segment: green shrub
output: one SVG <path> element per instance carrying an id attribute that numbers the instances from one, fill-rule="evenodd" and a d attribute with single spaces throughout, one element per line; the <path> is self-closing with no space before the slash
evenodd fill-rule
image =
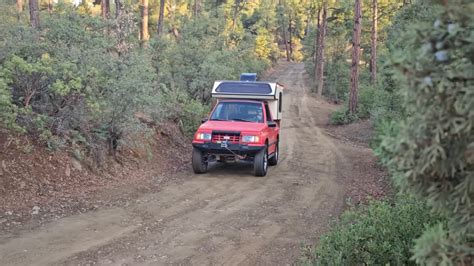
<path id="1" fill-rule="evenodd" d="M 202 119 L 206 117 L 210 111 L 210 107 L 196 100 L 190 98 L 185 91 L 176 89 L 174 90 L 168 89 L 164 85 L 161 89 L 162 93 L 160 99 L 160 109 L 150 110 L 155 120 L 169 120 L 178 122 L 185 135 L 191 137 L 200 124 Z"/>
<path id="2" fill-rule="evenodd" d="M 11 94 L 6 83 L 1 77 L 1 73 L 0 74 L 0 126 L 2 126 L 8 129 L 17 129 L 19 128 L 16 123 L 16 107 L 11 101 Z M 1 72 L 1 68 L 0 71 Z"/>
<path id="3" fill-rule="evenodd" d="M 344 56 L 339 56 L 327 62 L 325 68 L 325 88 L 323 92 L 324 95 L 329 98 L 336 101 L 346 101 L 348 93 L 348 88 L 350 87 L 348 75 L 349 71 L 349 64 L 345 60 Z"/>
<path id="4" fill-rule="evenodd" d="M 141 47 L 136 35 L 137 29 L 136 14 L 129 5 L 119 18 L 104 20 L 97 16 L 92 16 L 85 6 L 77 8 L 72 5 L 60 3 L 51 15 L 42 16 L 40 29 L 34 29 L 23 20 L 19 22 L 15 16 L 15 8 L 9 4 L 8 10 L 0 4 L 0 26 L 0 127 L 9 129 L 19 128 L 52 150 L 64 147 L 73 147 L 79 157 L 86 159 L 88 155 L 98 159 L 108 152 L 115 153 L 119 145 L 133 145 L 133 135 L 148 136 L 147 128 L 137 118 L 139 114 L 159 120 L 170 119 L 179 123 L 185 135 L 191 135 L 209 111 L 210 93 L 214 80 L 238 79 L 240 72 L 263 72 L 275 59 L 279 49 L 273 38 L 273 31 L 257 31 L 240 29 L 233 38 L 227 33 L 222 18 L 203 13 L 199 16 L 180 16 L 177 27 L 181 37 L 174 38 L 166 34 L 151 39 L 148 45 Z"/>
<path id="5" fill-rule="evenodd" d="M 442 217 L 433 214 L 425 203 L 414 199 L 406 195 L 399 195 L 394 202 L 384 201 L 372 201 L 366 206 L 362 206 L 344 212 L 339 222 L 329 232 L 322 236 L 316 249 L 307 253 L 306 258 L 308 263 L 316 265 L 415 265 L 410 259 L 411 251 L 415 244 L 414 240 L 421 235 L 426 226 L 431 226 L 444 221 Z"/>
<path id="6" fill-rule="evenodd" d="M 330 119 L 330 123 L 334 125 L 339 125 L 348 124 L 355 121 L 359 119 L 356 115 L 350 114 L 348 111 L 347 106 L 344 107 L 332 113 Z"/>
<path id="7" fill-rule="evenodd" d="M 358 110 L 356 114 L 349 114 L 347 107 L 347 102 L 344 107 L 332 113 L 330 120 L 331 124 L 339 125 L 346 124 L 362 119 L 370 118 L 371 111 L 373 110 L 375 106 L 383 105 L 385 103 L 379 102 L 383 100 L 382 93 L 370 86 L 363 86 L 359 91 L 359 104 Z"/>
<path id="8" fill-rule="evenodd" d="M 399 70 L 399 81 L 404 105 L 408 114 L 400 123 L 400 128 L 395 136 L 389 136 L 383 140 L 381 149 L 385 158 L 391 158 L 386 162 L 396 182 L 401 189 L 426 200 L 431 207 L 449 217 L 448 227 L 441 229 L 431 228 L 418 240 L 414 253 L 415 260 L 421 264 L 440 265 L 471 264 L 474 259 L 474 86 L 474 41 L 473 34 L 474 16 L 474 4 L 470 1 L 456 0 L 442 6 L 445 10 L 434 22 L 416 25 L 405 33 L 407 49 L 396 51 L 395 67 Z"/>

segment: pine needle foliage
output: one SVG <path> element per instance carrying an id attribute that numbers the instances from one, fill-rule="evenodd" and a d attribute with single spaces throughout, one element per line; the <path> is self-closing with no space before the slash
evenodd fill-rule
<path id="1" fill-rule="evenodd" d="M 402 120 L 398 133 L 382 142 L 383 156 L 389 159 L 387 163 L 397 183 L 401 189 L 426 200 L 434 210 L 449 217 L 448 227 L 437 225 L 427 230 L 417 242 L 413 257 L 417 263 L 432 265 L 452 265 L 473 262 L 474 254 L 474 17 L 474 3 L 467 1 L 452 1 L 444 7 L 444 11 L 433 24 L 416 26 L 409 32 L 408 45 L 409 49 L 400 52 L 395 64 L 400 73 L 405 106 L 408 116 Z"/>

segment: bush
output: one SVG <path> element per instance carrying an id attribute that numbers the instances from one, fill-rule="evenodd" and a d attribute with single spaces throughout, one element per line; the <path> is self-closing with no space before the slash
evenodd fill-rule
<path id="1" fill-rule="evenodd" d="M 1 79 L 1 75 L 0 77 L 0 124 L 8 129 L 17 129 L 18 127 L 16 123 L 15 124 L 16 116 L 16 107 L 11 101 L 11 94 L 5 81 Z M 1 73 L 1 68 L 0 71 Z"/>
<path id="2" fill-rule="evenodd" d="M 402 120 L 397 134 L 384 139 L 381 149 L 384 157 L 389 158 L 387 164 L 396 182 L 401 189 L 426 200 L 431 207 L 449 217 L 448 228 L 430 228 L 417 243 L 414 255 L 418 263 L 436 265 L 471 264 L 474 259 L 474 192 L 473 188 L 474 174 L 474 58 L 473 19 L 474 5 L 468 1 L 457 0 L 443 6 L 445 10 L 434 23 L 426 23 L 417 25 L 405 33 L 406 44 L 409 49 L 397 50 L 398 56 L 394 62 L 399 71 L 399 82 L 402 86 L 401 91 L 408 116 Z"/>
<path id="3" fill-rule="evenodd" d="M 164 38 L 153 40 L 152 47 L 160 53 L 154 54 L 154 66 L 157 72 L 160 82 L 170 89 L 177 89 L 184 90 L 192 98 L 207 104 L 211 101 L 210 89 L 215 80 L 234 80 L 239 78 L 240 73 L 245 72 L 261 73 L 269 66 L 270 62 L 266 56 L 272 56 L 271 50 L 261 55 L 261 47 L 256 47 L 255 37 L 250 34 L 242 34 L 244 38 L 232 46 L 226 47 L 226 37 L 223 33 L 223 26 L 218 19 L 204 16 L 200 16 L 191 23 L 184 24 L 181 30 L 181 40 L 169 40 Z M 271 42 L 265 44 L 271 46 Z"/>
<path id="4" fill-rule="evenodd" d="M 59 3 L 52 15 L 42 16 L 41 29 L 34 29 L 25 23 L 17 21 L 13 5 L 6 9 L 4 5 L 0 5 L 0 31 L 0 128 L 18 129 L 32 136 L 35 140 L 51 149 L 69 147 L 78 158 L 93 157 L 99 164 L 107 152 L 114 154 L 119 145 L 131 146 L 133 136 L 148 136 L 149 131 L 137 117 L 141 115 L 159 120 L 170 119 L 179 123 L 184 133 L 190 136 L 198 126 L 201 119 L 209 112 L 210 91 L 215 80 L 238 79 L 240 72 L 263 72 L 276 58 L 278 48 L 273 37 L 273 31 L 261 30 L 257 32 L 242 29 L 234 36 L 227 35 L 223 21 L 204 12 L 198 17 L 179 16 L 179 39 L 165 34 L 150 40 L 148 44 L 141 47 L 136 35 L 137 30 L 137 16 L 128 6 L 119 18 L 104 20 L 91 14 L 83 4 L 78 8 L 66 3 Z"/>
<path id="5" fill-rule="evenodd" d="M 344 107 L 332 113 L 330 119 L 330 123 L 334 125 L 339 125 L 348 124 L 358 120 L 358 117 L 349 113 L 348 110 L 347 106 L 344 106 Z"/>
<path id="6" fill-rule="evenodd" d="M 414 199 L 406 195 L 399 195 L 394 202 L 384 201 L 372 201 L 367 206 L 363 206 L 346 211 L 341 217 L 340 222 L 333 227 L 328 233 L 322 236 L 316 249 L 307 253 L 306 258 L 308 263 L 316 265 L 414 265 L 414 261 L 410 261 L 411 251 L 415 244 L 414 240 L 421 235 L 426 226 L 431 226 L 443 222 L 443 218 L 430 212 L 430 208 L 423 202 Z"/>
<path id="7" fill-rule="evenodd" d="M 162 108 L 152 111 L 153 117 L 157 120 L 163 119 L 177 121 L 186 136 L 191 137 L 200 124 L 202 119 L 206 117 L 210 110 L 209 105 L 204 105 L 199 101 L 190 98 L 185 91 L 167 89 L 165 86 L 162 90 L 162 94 L 160 98 L 160 105 Z"/>
<path id="8" fill-rule="evenodd" d="M 98 18 L 80 15 L 74 9 L 70 11 L 47 16 L 42 21 L 42 29 L 37 31 L 26 25 L 13 26 L 9 28 L 1 28 L 4 41 L 0 58 L 0 92 L 1 126 L 11 128 L 13 124 L 20 127 L 37 140 L 52 149 L 65 142 L 76 149 L 84 149 L 83 153 L 94 154 L 105 154 L 101 149 L 115 151 L 126 135 L 136 130 L 142 131 L 133 113 L 143 110 L 147 106 L 156 106 L 157 95 L 155 81 L 156 75 L 147 50 L 140 49 L 133 35 L 135 26 L 131 15 L 124 15 L 118 20 L 106 22 Z"/>
<path id="9" fill-rule="evenodd" d="M 342 55 L 327 62 L 325 68 L 325 88 L 323 92 L 325 96 L 333 100 L 338 101 L 346 101 L 348 93 L 348 88 L 350 87 L 348 75 L 349 71 L 349 64 L 345 60 L 345 59 Z"/>
<path id="10" fill-rule="evenodd" d="M 361 86 L 359 92 L 359 96 L 358 109 L 356 114 L 349 114 L 347 107 L 347 103 L 345 103 L 345 106 L 339 110 L 335 111 L 331 116 L 331 124 L 341 125 L 342 124 L 346 124 L 362 119 L 367 119 L 371 117 L 372 112 L 378 108 L 385 108 L 389 99 L 388 95 L 384 90 L 375 89 L 371 86 Z"/>

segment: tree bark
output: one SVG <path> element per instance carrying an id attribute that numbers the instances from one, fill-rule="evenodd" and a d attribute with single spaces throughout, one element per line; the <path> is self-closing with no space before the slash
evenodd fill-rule
<path id="1" fill-rule="evenodd" d="M 51 16 L 52 15 L 53 9 L 53 0 L 48 0 L 48 12 Z"/>
<path id="2" fill-rule="evenodd" d="M 239 13 L 240 0 L 234 0 L 234 10 L 232 20 L 232 31 L 235 31 L 236 27 L 237 22 L 236 24 L 237 17 Z"/>
<path id="3" fill-rule="evenodd" d="M 283 25 L 282 29 L 282 33 L 283 41 L 285 46 L 285 50 L 288 63 L 290 60 L 291 62 L 290 49 L 289 51 L 288 41 L 286 37 L 286 31 L 287 31 L 285 27 Z"/>
<path id="4" fill-rule="evenodd" d="M 288 42 L 289 50 L 289 60 L 287 61 L 291 61 L 293 52 L 292 29 L 292 19 L 291 15 L 289 15 L 289 19 L 288 21 L 289 25 L 288 26 L 289 38 Z"/>
<path id="5" fill-rule="evenodd" d="M 193 13 L 196 18 L 199 14 L 201 9 L 201 4 L 200 0 L 195 0 L 194 2 Z"/>
<path id="6" fill-rule="evenodd" d="M 145 42 L 149 40 L 148 23 L 148 0 L 141 0 L 140 12 L 141 14 L 140 33 L 140 40 L 143 42 Z"/>
<path id="7" fill-rule="evenodd" d="M 324 55 L 325 41 L 327 22 L 327 1 L 324 1 L 323 6 L 322 16 L 321 23 L 319 31 L 317 55 L 318 61 L 316 61 L 316 80 L 318 88 L 317 93 L 319 98 L 320 97 L 322 96 L 323 87 L 324 83 Z"/>
<path id="8" fill-rule="evenodd" d="M 102 18 L 107 19 L 109 18 L 110 12 L 110 0 L 101 0 L 101 14 Z"/>
<path id="9" fill-rule="evenodd" d="M 117 18 L 121 16 L 122 12 L 123 5 L 122 0 L 115 0 L 115 17 Z"/>
<path id="10" fill-rule="evenodd" d="M 29 4 L 30 22 L 31 26 L 36 29 L 40 27 L 39 9 L 38 0 L 29 0 Z"/>
<path id="11" fill-rule="evenodd" d="M 318 43 L 319 33 L 321 25 L 320 23 L 321 19 L 321 7 L 319 7 L 317 11 L 317 33 L 315 34 L 314 45 L 314 49 L 313 62 L 315 65 L 315 70 L 314 68 L 315 74 L 315 81 L 316 79 L 316 62 L 318 62 L 318 53 L 317 55 Z"/>
<path id="12" fill-rule="evenodd" d="M 21 15 L 23 11 L 23 0 L 16 0 L 17 16 L 17 20 L 20 21 L 21 21 Z"/>
<path id="13" fill-rule="evenodd" d="M 378 19 L 378 7 L 377 0 L 372 0 L 372 24 L 371 45 L 371 66 L 370 64 L 371 70 L 371 83 L 375 85 L 377 78 L 377 41 Z"/>
<path id="14" fill-rule="evenodd" d="M 165 0 L 160 0 L 160 8 L 158 22 L 157 33 L 159 36 L 163 34 L 164 22 L 164 16 Z"/>
<path id="15" fill-rule="evenodd" d="M 358 67 L 360 59 L 360 49 L 361 27 L 361 15 L 362 17 L 361 8 L 361 0 L 355 0 L 354 15 L 354 23 L 352 43 L 352 56 L 351 75 L 351 79 L 349 101 L 349 112 L 354 115 L 357 111 L 358 105 L 358 85 L 359 71 Z"/>

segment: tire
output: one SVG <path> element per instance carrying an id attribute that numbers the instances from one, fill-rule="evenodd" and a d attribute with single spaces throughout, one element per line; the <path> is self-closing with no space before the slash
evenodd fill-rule
<path id="1" fill-rule="evenodd" d="M 270 166 L 274 166 L 277 165 L 279 157 L 279 144 L 278 142 L 274 145 L 276 145 L 275 150 L 273 157 L 269 158 L 268 162 Z"/>
<path id="2" fill-rule="evenodd" d="M 207 160 L 203 155 L 203 153 L 199 150 L 195 148 L 193 148 L 192 159 L 192 166 L 194 173 L 198 174 L 202 174 L 207 172 L 208 168 L 208 164 Z"/>
<path id="3" fill-rule="evenodd" d="M 263 150 L 256 154 L 256 155 L 254 158 L 254 170 L 255 176 L 257 176 L 262 177 L 266 175 L 268 166 L 268 157 L 267 148 L 264 148 Z"/>

